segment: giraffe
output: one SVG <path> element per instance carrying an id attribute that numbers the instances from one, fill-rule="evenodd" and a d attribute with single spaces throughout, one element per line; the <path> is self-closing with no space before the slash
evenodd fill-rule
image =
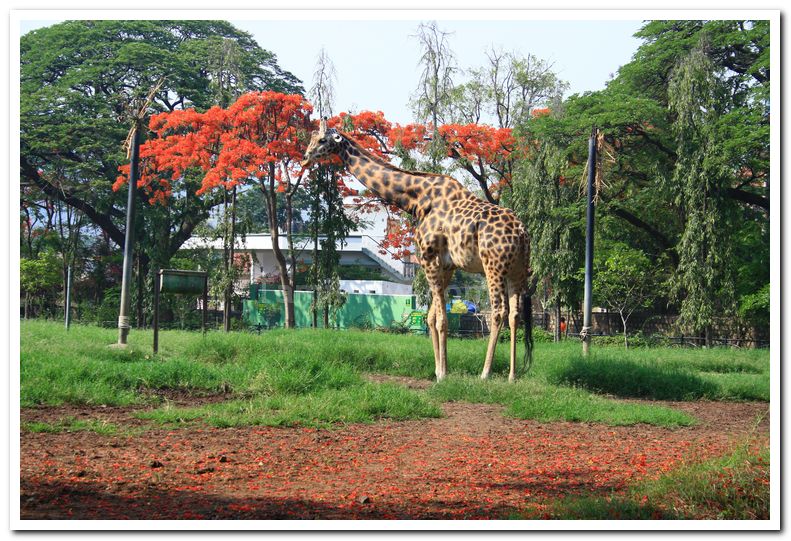
<path id="1" fill-rule="evenodd" d="M 522 223 L 511 210 L 483 201 L 452 177 L 438 174 L 408 171 L 398 168 L 366 149 L 347 134 L 328 128 L 323 118 L 318 131 L 313 132 L 302 165 L 306 168 L 320 159 L 334 155 L 339 157 L 348 171 L 384 201 L 394 205 L 413 216 L 416 220 L 415 241 L 419 251 L 419 261 L 424 270 L 432 295 L 432 302 L 427 315 L 427 323 L 434 351 L 436 380 L 440 381 L 447 375 L 447 335 L 448 327 L 444 296 L 455 269 L 486 275 L 491 307 L 490 335 L 481 378 L 489 377 L 500 330 L 507 317 L 511 332 L 509 381 L 515 381 L 517 336 L 521 305 L 525 328 L 525 363 L 532 363 L 531 309 L 530 302 L 529 238 Z"/>

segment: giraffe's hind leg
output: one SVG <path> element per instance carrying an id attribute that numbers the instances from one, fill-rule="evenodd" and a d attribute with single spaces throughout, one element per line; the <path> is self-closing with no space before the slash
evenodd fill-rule
<path id="1" fill-rule="evenodd" d="M 508 315 L 510 331 L 510 360 L 509 381 L 514 381 L 516 377 L 516 356 L 517 334 L 520 317 L 519 306 L 519 300 L 521 293 L 515 288 L 511 288 L 508 298 L 509 302 L 509 310 Z"/>
<path id="2" fill-rule="evenodd" d="M 486 379 L 490 374 L 498 338 L 501 327 L 507 315 L 506 300 L 506 283 L 504 277 L 493 272 L 487 272 L 486 274 L 488 285 L 491 309 L 490 336 L 484 365 L 481 378 Z"/>

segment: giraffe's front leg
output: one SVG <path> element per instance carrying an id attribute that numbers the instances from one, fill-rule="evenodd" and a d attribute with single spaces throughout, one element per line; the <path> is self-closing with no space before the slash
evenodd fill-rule
<path id="1" fill-rule="evenodd" d="M 435 354 L 435 373 L 437 381 L 441 381 L 447 375 L 447 336 L 448 322 L 445 310 L 445 291 L 453 271 L 446 271 L 441 268 L 439 258 L 436 258 L 424 267 L 425 274 L 432 294 L 432 302 L 428 316 L 428 322 L 429 328 L 432 333 L 432 342 Z"/>

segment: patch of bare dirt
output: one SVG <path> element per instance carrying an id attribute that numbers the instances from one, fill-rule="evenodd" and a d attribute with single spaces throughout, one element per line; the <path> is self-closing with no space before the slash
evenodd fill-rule
<path id="1" fill-rule="evenodd" d="M 386 421 L 327 429 L 256 427 L 225 429 L 148 430 L 133 436 L 101 436 L 91 432 L 21 434 L 21 515 L 23 519 L 353 519 L 502 519 L 528 508 L 539 509 L 553 499 L 577 494 L 610 495 L 641 479 L 657 476 L 684 463 L 724 454 L 751 435 L 768 439 L 767 403 L 662 402 L 696 416 L 701 421 L 697 426 L 673 429 L 649 426 L 613 427 L 584 423 L 523 421 L 504 417 L 500 406 L 459 403 L 444 404 L 445 418 L 403 422 Z M 93 419 L 135 426 L 134 414 L 141 408 L 65 408 L 24 408 L 22 420 Z M 375 380 L 422 386 L 430 382 L 377 376 Z M 172 397 L 184 406 L 204 398 Z"/>

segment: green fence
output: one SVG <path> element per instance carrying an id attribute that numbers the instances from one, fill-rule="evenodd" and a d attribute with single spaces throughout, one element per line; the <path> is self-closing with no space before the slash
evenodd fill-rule
<path id="1" fill-rule="evenodd" d="M 416 320 L 412 316 L 416 308 L 415 295 L 380 295 L 347 293 L 347 301 L 338 311 L 334 318 L 330 318 L 330 325 L 339 328 L 366 328 L 391 327 L 395 323 L 408 326 Z M 243 319 L 248 326 L 269 328 L 283 326 L 285 320 L 282 290 L 268 290 L 251 287 L 251 298 L 243 301 Z M 296 291 L 294 295 L 295 311 L 295 322 L 297 327 L 312 327 L 312 314 L 311 310 L 312 292 L 306 291 Z M 323 317 L 320 311 L 317 324 L 323 328 Z"/>

